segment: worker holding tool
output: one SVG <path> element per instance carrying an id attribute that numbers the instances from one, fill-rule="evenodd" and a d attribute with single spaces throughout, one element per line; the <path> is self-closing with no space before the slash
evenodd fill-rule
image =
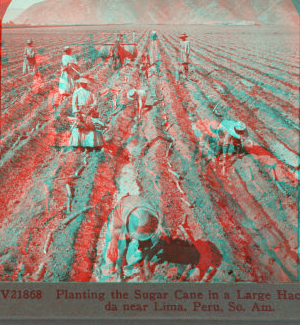
<path id="1" fill-rule="evenodd" d="M 61 78 L 60 76 L 59 91 L 61 95 L 64 95 L 62 97 L 71 95 L 73 93 L 74 89 L 74 80 L 76 75 L 79 75 L 76 58 L 72 55 L 72 49 L 68 46 L 67 45 L 64 49 L 65 54 L 62 57 Z"/>
<path id="2" fill-rule="evenodd" d="M 32 40 L 28 40 L 27 42 L 27 46 L 25 47 L 24 54 L 23 73 L 23 75 L 29 73 L 33 75 L 35 74 L 36 63 L 36 59 L 35 52 L 33 48 L 33 42 Z"/>
<path id="3" fill-rule="evenodd" d="M 234 121 L 224 120 L 220 125 L 218 130 L 218 134 L 221 144 L 221 156 L 220 163 L 222 166 L 222 174 L 225 175 L 226 166 L 231 165 L 239 156 L 239 155 L 243 153 L 244 144 L 248 137 L 248 133 L 246 125 L 242 122 L 238 121 Z"/>
<path id="4" fill-rule="evenodd" d="M 82 77 L 76 81 L 80 84 L 80 87 L 74 92 L 72 102 L 72 110 L 75 117 L 70 119 L 73 123 L 71 130 L 72 132 L 70 140 L 70 145 L 76 147 L 98 148 L 102 146 L 102 136 L 100 130 L 104 125 L 99 118 L 99 114 L 97 111 L 97 100 L 95 96 L 88 88 L 88 84 L 94 81 L 87 77 Z"/>
<path id="5" fill-rule="evenodd" d="M 150 251 L 158 242 L 164 231 L 159 223 L 159 218 L 157 213 L 153 206 L 145 199 L 139 196 L 127 196 L 122 198 L 118 204 L 109 215 L 107 220 L 106 243 L 105 249 L 103 254 L 105 263 L 101 268 L 102 276 L 106 278 L 116 275 L 120 281 L 124 271 L 126 277 L 131 266 L 135 265 L 139 263 L 143 264 L 144 270 L 146 277 L 150 275 L 149 270 L 149 263 Z"/>
<path id="6" fill-rule="evenodd" d="M 220 122 L 215 120 L 211 121 L 211 120 L 200 119 L 196 122 L 192 126 L 193 131 L 199 142 L 198 141 L 199 161 L 198 159 L 199 167 L 199 173 L 203 175 L 203 168 L 212 161 L 215 162 L 218 154 L 220 151 L 222 144 L 218 134 L 220 125 Z"/>
<path id="7" fill-rule="evenodd" d="M 152 31 L 150 37 L 150 39 L 148 53 L 150 61 L 150 66 L 155 65 L 156 71 L 157 75 L 158 74 L 160 70 L 161 56 L 160 58 L 159 44 L 158 37 L 156 31 Z"/>
<path id="8" fill-rule="evenodd" d="M 113 69 L 116 70 L 120 68 L 121 66 L 120 46 L 120 42 L 121 43 L 123 39 L 124 31 L 122 31 L 117 35 L 116 42 L 113 47 L 112 50 Z"/>
<path id="9" fill-rule="evenodd" d="M 142 118 L 142 111 L 145 106 L 147 95 L 148 90 L 145 88 L 138 89 L 134 88 L 132 89 L 130 89 L 127 94 L 127 98 L 131 100 L 137 100 L 138 102 L 138 118 L 140 122 Z"/>
<path id="10" fill-rule="evenodd" d="M 139 67 L 139 71 L 141 82 L 143 85 L 147 84 L 148 80 L 149 77 L 148 72 L 150 66 L 149 59 L 148 55 L 144 52 L 141 56 L 141 62 Z"/>
<path id="11" fill-rule="evenodd" d="M 186 78 L 188 73 L 188 65 L 190 48 L 189 41 L 187 41 L 188 36 L 184 33 L 179 36 L 180 40 L 181 38 L 180 45 L 180 58 L 179 75 L 179 79 L 181 74 Z"/>

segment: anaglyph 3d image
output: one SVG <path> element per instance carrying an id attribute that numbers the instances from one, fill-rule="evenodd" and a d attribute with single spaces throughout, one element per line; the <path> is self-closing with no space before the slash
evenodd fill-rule
<path id="1" fill-rule="evenodd" d="M 0 281 L 41 282 L 292 282 L 299 281 L 299 218 L 298 214 L 299 128 L 299 16 L 292 0 L 167 0 L 163 1 L 151 0 L 72 0 L 14 0 L 2 2 L 1 70 L 0 207 Z"/>

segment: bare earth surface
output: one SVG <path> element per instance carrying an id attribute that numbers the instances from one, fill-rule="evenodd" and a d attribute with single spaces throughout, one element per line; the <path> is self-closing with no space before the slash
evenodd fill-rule
<path id="1" fill-rule="evenodd" d="M 9 76 L 2 71 L 0 165 L 0 281 L 103 281 L 101 271 L 107 216 L 120 199 L 127 194 L 145 196 L 160 213 L 162 225 L 173 241 L 159 243 L 161 249 L 151 260 L 151 282 L 187 281 L 236 282 L 290 282 L 298 280 L 298 181 L 299 113 L 299 30 L 256 26 L 182 26 L 172 27 L 160 26 L 123 26 L 128 43 L 133 42 L 132 34 L 135 30 L 139 53 L 149 45 L 149 31 L 155 29 L 158 34 L 162 63 L 160 75 L 151 77 L 148 86 L 156 91 L 157 97 L 163 99 L 143 111 L 142 122 L 135 118 L 138 112 L 137 103 L 133 102 L 117 115 L 112 116 L 112 102 L 100 97 L 100 91 L 117 82 L 117 71 L 111 68 L 111 62 L 99 59 L 94 68 L 88 70 L 83 59 L 78 60 L 81 72 L 87 72 L 99 82 L 91 87 L 99 99 L 98 109 L 103 122 L 111 118 L 105 137 L 105 152 L 96 151 L 88 154 L 67 149 L 63 151 L 53 146 L 53 113 L 49 104 L 57 89 L 54 83 L 47 82 L 43 93 L 31 95 L 32 76 L 21 77 L 24 45 L 28 38 L 33 39 L 35 48 L 42 47 L 45 60 L 43 73 L 47 81 L 59 76 L 62 48 L 66 45 L 73 46 L 75 55 L 79 55 L 83 44 L 91 32 L 95 43 L 114 43 L 119 29 L 117 26 L 2 29 L 4 48 L 9 58 Z M 250 136 L 255 144 L 253 150 L 243 155 L 222 174 L 219 160 L 208 162 L 199 158 L 198 141 L 191 126 L 199 120 L 240 120 L 247 124 Z M 180 84 L 176 83 L 175 76 L 179 52 L 178 34 L 184 31 L 188 34 L 191 48 L 189 77 Z M 145 281 L 142 270 L 136 264 L 134 274 L 124 281 Z M 137 87 L 140 81 L 134 68 L 129 68 L 130 84 Z M 59 145 L 68 146 L 70 132 L 61 137 Z M 207 270 L 216 270 L 215 275 L 207 280 Z M 60 109 L 71 110 L 67 99 Z M 214 115 L 213 108 L 218 104 L 219 115 Z M 71 201 L 71 211 L 67 210 Z"/>

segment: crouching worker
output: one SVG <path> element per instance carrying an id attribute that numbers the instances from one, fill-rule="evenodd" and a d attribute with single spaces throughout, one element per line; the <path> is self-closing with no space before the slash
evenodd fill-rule
<path id="1" fill-rule="evenodd" d="M 81 78 L 76 81 L 80 84 L 80 87 L 74 92 L 72 102 L 72 111 L 76 118 L 70 118 L 73 123 L 71 130 L 70 145 L 74 147 L 98 148 L 102 146 L 102 135 L 99 129 L 105 125 L 99 119 L 99 115 L 96 110 L 97 106 L 97 100 L 95 96 L 88 88 L 88 83 L 94 82 L 87 77 Z"/>
<path id="2" fill-rule="evenodd" d="M 218 134 L 222 144 L 222 158 L 221 156 L 222 174 L 225 175 L 226 173 L 226 166 L 233 164 L 235 160 L 245 154 L 244 148 L 249 136 L 246 125 L 243 122 L 237 121 L 224 120 L 220 125 L 218 132 Z"/>
<path id="3" fill-rule="evenodd" d="M 215 161 L 220 150 L 220 139 L 218 135 L 220 124 L 218 121 L 212 121 L 208 120 L 200 119 L 192 127 L 197 138 L 199 142 L 199 157 L 200 169 L 212 160 Z"/>
<path id="4" fill-rule="evenodd" d="M 105 263 L 101 268 L 102 278 L 104 280 L 116 276 L 119 281 L 124 277 L 123 271 L 127 277 L 129 275 L 127 271 L 132 269 L 130 267 L 139 263 L 143 264 L 144 272 L 147 278 L 150 275 L 148 266 L 150 258 L 150 249 L 157 244 L 162 229 L 159 224 L 158 215 L 156 211 L 146 199 L 138 196 L 126 196 L 121 199 L 119 203 L 110 214 L 107 221 L 106 244 L 103 256 Z"/>
<path id="5" fill-rule="evenodd" d="M 134 89 L 130 89 L 127 94 L 127 98 L 131 100 L 137 100 L 138 102 L 138 118 L 141 122 L 142 116 L 142 111 L 144 107 L 145 109 L 145 105 L 147 97 L 147 93 L 148 93 L 147 89 L 138 89 L 132 88 Z"/>

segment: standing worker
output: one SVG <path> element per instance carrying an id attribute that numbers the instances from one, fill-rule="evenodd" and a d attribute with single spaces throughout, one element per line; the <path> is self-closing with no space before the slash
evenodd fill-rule
<path id="1" fill-rule="evenodd" d="M 35 74 L 36 63 L 36 59 L 35 54 L 33 47 L 33 41 L 29 39 L 27 42 L 27 46 L 25 47 L 24 54 L 23 73 L 23 75 L 29 73 L 33 75 Z"/>
<path id="2" fill-rule="evenodd" d="M 187 41 L 188 36 L 184 33 L 179 36 L 180 40 L 181 38 L 180 45 L 180 58 L 179 75 L 183 73 L 185 77 L 187 77 L 188 71 L 188 66 L 190 47 L 188 39 Z"/>
<path id="3" fill-rule="evenodd" d="M 77 70 L 77 63 L 76 59 L 72 54 L 72 49 L 68 46 L 67 45 L 64 49 L 65 54 L 62 56 L 62 60 L 61 75 L 59 85 L 59 90 L 60 94 L 64 96 L 68 96 L 72 94 L 74 90 L 74 80 L 76 75 L 78 75 Z"/>
<path id="4" fill-rule="evenodd" d="M 159 76 L 161 60 L 160 57 L 159 44 L 157 35 L 156 31 L 152 31 L 150 38 L 151 39 L 149 45 L 148 53 L 150 66 L 148 70 L 149 85 L 149 89 L 151 97 L 151 101 L 150 99 L 151 105 L 155 103 L 157 99 L 157 77 Z"/>
<path id="5" fill-rule="evenodd" d="M 74 123 L 72 127 L 72 132 L 70 140 L 70 145 L 76 147 L 99 148 L 102 144 L 102 136 L 100 132 L 96 127 L 101 127 L 105 125 L 99 120 L 99 115 L 96 110 L 97 106 L 97 101 L 96 97 L 88 88 L 88 84 L 93 82 L 86 77 L 82 77 L 76 81 L 80 84 L 80 87 L 74 92 L 72 102 L 72 110 L 75 117 Z"/>
<path id="6" fill-rule="evenodd" d="M 159 49 L 159 44 L 158 37 L 156 31 L 152 31 L 150 36 L 150 40 L 148 53 L 150 61 L 150 65 L 153 66 L 155 65 L 156 69 L 156 73 L 158 74 L 160 70 L 160 65 L 161 61 Z"/>
<path id="7" fill-rule="evenodd" d="M 113 60 L 113 69 L 116 70 L 121 67 L 121 57 L 120 50 L 121 52 L 120 45 L 121 41 L 122 43 L 124 33 L 122 30 L 117 36 L 115 45 L 114 45 L 112 50 L 113 52 L 112 58 Z"/>

